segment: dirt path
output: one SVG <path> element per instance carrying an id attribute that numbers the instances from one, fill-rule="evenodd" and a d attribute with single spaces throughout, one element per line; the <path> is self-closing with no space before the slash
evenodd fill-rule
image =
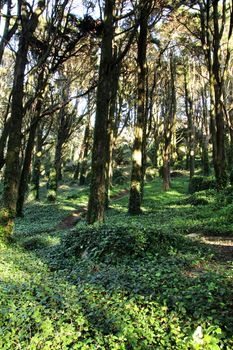
<path id="1" fill-rule="evenodd" d="M 62 230 L 66 229 L 70 229 L 76 225 L 85 215 L 87 211 L 87 207 L 82 207 L 84 208 L 80 208 L 74 211 L 66 217 L 58 224 L 57 229 Z M 128 189 L 124 189 L 119 192 L 111 196 L 110 197 L 111 200 L 116 200 L 121 198 L 125 196 L 129 193 L 129 190 Z"/>
<path id="2" fill-rule="evenodd" d="M 209 246 L 215 253 L 216 254 L 215 259 L 219 262 L 224 264 L 228 262 L 233 262 L 233 236 L 205 236 L 201 238 L 202 242 Z"/>
<path id="3" fill-rule="evenodd" d="M 203 236 L 199 234 L 190 234 L 189 237 L 190 238 L 205 244 L 209 248 L 210 248 L 214 255 L 211 263 L 206 265 L 205 263 L 197 266 L 192 270 L 185 272 L 191 276 L 195 276 L 203 273 L 206 269 L 206 268 L 211 266 L 211 269 L 215 270 L 218 266 L 223 268 L 227 270 L 228 269 L 232 269 L 233 265 L 233 236 Z"/>

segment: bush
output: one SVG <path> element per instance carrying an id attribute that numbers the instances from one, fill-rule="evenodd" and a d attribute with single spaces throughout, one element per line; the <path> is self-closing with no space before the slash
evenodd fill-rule
<path id="1" fill-rule="evenodd" d="M 78 227 L 78 230 L 67 234 L 62 240 L 62 244 L 67 255 L 75 255 L 78 257 L 87 256 L 102 261 L 106 259 L 117 259 L 127 255 L 137 255 L 144 250 L 146 242 L 144 237 L 143 230 L 140 233 L 138 227 L 132 227 L 122 224 L 117 227 L 112 227 L 106 224 L 103 225 Z"/>
<path id="2" fill-rule="evenodd" d="M 124 258 L 140 257 L 147 253 L 167 255 L 172 250 L 181 249 L 179 250 L 186 249 L 189 243 L 186 238 L 178 234 L 165 232 L 163 230 L 152 228 L 146 228 L 135 222 L 131 222 L 127 224 L 117 224 L 117 226 L 111 225 L 111 223 L 99 225 L 87 226 L 80 225 L 77 231 L 68 232 L 63 238 L 61 244 L 61 249 L 65 257 L 75 256 L 78 258 L 86 257 L 101 262 L 116 262 L 120 261 Z"/>
<path id="3" fill-rule="evenodd" d="M 225 206 L 229 204 L 233 203 L 233 188 L 230 186 L 222 190 L 217 193 L 217 203 L 219 207 Z"/>
<path id="4" fill-rule="evenodd" d="M 216 187 L 216 182 L 215 178 L 211 177 L 198 176 L 194 176 L 190 181 L 189 186 L 189 191 L 190 193 L 194 193 L 199 191 L 211 189 L 215 189 Z"/>
<path id="5" fill-rule="evenodd" d="M 43 249 L 47 247 L 48 245 L 48 240 L 46 238 L 39 236 L 35 236 L 33 237 L 25 238 L 22 242 L 21 244 L 25 249 L 30 250 Z"/>
<path id="6" fill-rule="evenodd" d="M 222 212 L 225 217 L 227 222 L 232 223 L 233 223 L 233 204 L 228 205 L 226 208 L 224 208 Z"/>
<path id="7" fill-rule="evenodd" d="M 180 201 L 178 204 L 189 204 L 195 206 L 202 205 L 206 205 L 210 204 L 214 202 L 216 197 L 216 193 L 215 190 L 203 190 L 205 191 L 201 191 L 194 193 L 188 197 Z"/>

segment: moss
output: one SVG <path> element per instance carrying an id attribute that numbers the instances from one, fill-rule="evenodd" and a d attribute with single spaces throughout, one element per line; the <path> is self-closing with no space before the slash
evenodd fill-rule
<path id="1" fill-rule="evenodd" d="M 1 239 L 6 242 L 8 242 L 12 240 L 12 237 L 14 225 L 13 219 L 14 217 L 13 213 L 9 210 L 5 208 L 2 208 L 0 211 L 0 239 Z"/>

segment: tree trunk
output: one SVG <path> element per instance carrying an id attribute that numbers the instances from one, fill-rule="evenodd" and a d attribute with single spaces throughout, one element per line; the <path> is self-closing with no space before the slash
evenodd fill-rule
<path id="1" fill-rule="evenodd" d="M 190 71 L 190 67 L 189 67 L 185 69 L 184 83 L 185 85 L 185 104 L 186 114 L 188 122 L 188 153 L 189 171 L 190 179 L 194 176 L 195 170 L 195 134 L 194 117 L 193 104 L 193 100 L 191 95 L 191 91 L 190 80 L 191 79 L 189 69 Z"/>
<path id="2" fill-rule="evenodd" d="M 111 78 L 112 72 L 112 44 L 114 27 L 113 26 L 113 15 L 115 0 L 106 0 L 105 2 L 104 19 L 104 30 L 101 48 L 101 58 L 99 70 L 99 78 L 97 90 L 96 117 L 95 121 L 94 138 L 92 156 L 92 173 L 91 180 L 89 201 L 88 206 L 87 221 L 90 225 L 97 221 L 102 222 L 104 221 L 105 200 L 106 186 L 106 157 L 107 135 L 107 127 L 109 112 L 111 84 L 112 80 Z"/>
<path id="3" fill-rule="evenodd" d="M 164 142 L 163 165 L 163 187 L 165 191 L 169 190 L 171 185 L 170 176 L 170 164 L 172 147 L 172 143 L 173 135 L 175 131 L 176 119 L 176 98 L 175 79 L 176 71 L 174 59 L 172 52 L 170 55 L 170 80 L 168 84 L 167 90 L 167 94 L 165 102 L 164 125 Z"/>
<path id="4" fill-rule="evenodd" d="M 36 147 L 33 165 L 32 178 L 32 192 L 35 200 L 39 200 L 40 177 L 41 169 L 41 160 L 43 143 L 42 132 L 42 130 L 39 123 L 37 130 Z"/>
<path id="5" fill-rule="evenodd" d="M 5 163 L 5 158 L 4 153 L 7 142 L 8 135 L 9 133 L 10 119 L 8 119 L 4 124 L 2 132 L 0 139 L 0 170 L 2 169 Z"/>
<path id="6" fill-rule="evenodd" d="M 206 88 L 204 86 L 204 89 L 202 93 L 202 110 L 203 114 L 202 133 L 202 145 L 201 143 L 202 149 L 202 171 L 204 176 L 209 176 L 210 172 L 209 156 L 208 152 L 209 148 L 209 134 L 208 111 L 207 102 L 206 104 L 207 99 L 205 91 Z"/>
<path id="7" fill-rule="evenodd" d="M 107 136 L 106 159 L 106 181 L 105 208 L 108 209 L 109 207 L 109 188 L 111 185 L 111 181 L 113 173 L 112 160 L 113 149 L 114 143 L 114 136 L 116 125 L 116 119 L 117 95 L 119 82 L 120 70 L 120 63 L 115 63 L 117 58 L 117 50 L 115 50 L 113 63 L 114 65 L 112 75 L 112 85 L 110 105 L 108 125 L 107 132 Z"/>
<path id="8" fill-rule="evenodd" d="M 131 180 L 129 201 L 129 205 L 128 210 L 130 215 L 136 215 L 141 213 L 142 192 L 143 176 L 142 152 L 143 142 L 143 133 L 145 122 L 145 113 L 146 91 L 145 87 L 146 81 L 146 63 L 147 43 L 148 21 L 148 10 L 146 5 L 142 7 L 139 22 L 140 29 L 138 41 L 138 51 L 137 55 L 138 65 L 138 83 L 137 114 L 137 119 L 135 127 L 135 135 L 132 154 L 132 163 Z"/>
<path id="9" fill-rule="evenodd" d="M 16 58 L 14 74 L 14 78 L 12 92 L 12 99 L 11 116 L 9 128 L 9 132 L 8 147 L 6 157 L 6 164 L 4 176 L 4 182 L 3 199 L 4 207 L 10 210 L 14 215 L 16 211 L 16 205 L 18 193 L 18 189 L 20 174 L 20 158 L 19 160 L 21 141 L 21 135 L 22 123 L 24 115 L 23 101 L 24 89 L 24 74 L 27 62 L 27 58 L 28 46 L 29 45 L 27 37 L 22 33 L 19 42 L 19 46 Z"/>
<path id="10" fill-rule="evenodd" d="M 21 31 L 19 37 L 19 41 L 18 50 L 16 56 L 12 94 L 12 98 L 11 113 L 9 131 L 8 145 L 6 157 L 6 164 L 4 178 L 3 201 L 3 206 L 14 216 L 16 212 L 16 207 L 20 174 L 20 154 L 22 125 L 24 114 L 23 100 L 24 94 L 24 78 L 27 61 L 27 56 L 30 40 L 37 26 L 39 17 L 43 11 L 45 6 L 44 2 L 39 2 L 36 10 L 32 13 L 28 14 L 26 4 L 22 3 L 19 10 L 21 23 Z"/>
<path id="11" fill-rule="evenodd" d="M 87 123 L 84 134 L 83 145 L 82 144 L 83 151 L 83 155 L 82 160 L 80 164 L 80 170 L 79 185 L 81 186 L 85 185 L 87 173 L 87 158 L 90 146 L 90 117 L 88 117 Z"/>
<path id="12" fill-rule="evenodd" d="M 36 114 L 34 119 L 32 120 L 27 143 L 22 170 L 21 173 L 18 191 L 17 208 L 17 216 L 23 216 L 23 207 L 27 190 L 28 188 L 28 183 L 32 156 L 35 140 L 37 127 L 39 122 L 38 118 L 40 114 L 42 104 L 42 100 L 38 99 L 35 109 Z"/>

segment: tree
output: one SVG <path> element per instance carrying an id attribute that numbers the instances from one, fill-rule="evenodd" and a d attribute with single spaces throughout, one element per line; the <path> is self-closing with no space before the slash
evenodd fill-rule
<path id="1" fill-rule="evenodd" d="M 137 120 L 135 126 L 135 135 L 132 154 L 132 159 L 131 182 L 130 188 L 129 207 L 129 213 L 132 215 L 141 213 L 142 190 L 143 180 L 143 156 L 142 152 L 143 142 L 143 131 L 145 127 L 146 119 L 146 84 L 146 61 L 147 45 L 148 25 L 148 21 L 151 10 L 152 5 L 151 1 L 146 1 L 145 3 L 141 2 L 140 4 L 139 27 L 138 49 L 137 54 L 138 73 L 137 92 Z"/>
<path id="2" fill-rule="evenodd" d="M 16 211 L 16 205 L 18 193 L 18 189 L 20 174 L 20 162 L 19 157 L 21 142 L 22 125 L 24 114 L 23 100 L 24 94 L 24 78 L 27 61 L 27 56 L 31 38 L 37 27 L 39 19 L 45 8 L 45 1 L 40 1 L 34 12 L 27 8 L 27 4 L 25 2 L 19 3 L 20 21 L 21 29 L 19 35 L 19 42 L 14 71 L 14 78 L 12 92 L 11 115 L 10 120 L 8 144 L 6 159 L 6 164 L 4 176 L 3 204 L 6 209 L 8 209 L 12 216 Z"/>
<path id="3" fill-rule="evenodd" d="M 90 191 L 88 206 L 87 220 L 89 224 L 93 224 L 96 221 L 102 222 L 104 219 L 106 184 L 106 155 L 107 151 L 106 147 L 107 143 L 107 125 L 109 116 L 110 94 L 111 90 L 112 60 L 113 53 L 112 52 L 112 45 L 114 30 L 114 23 L 113 21 L 115 0 L 106 0 L 104 11 L 104 24 L 103 22 L 104 29 L 101 47 L 101 56 L 99 70 L 99 77 L 97 89 L 96 112 L 93 147 L 92 154 L 92 169 Z"/>

